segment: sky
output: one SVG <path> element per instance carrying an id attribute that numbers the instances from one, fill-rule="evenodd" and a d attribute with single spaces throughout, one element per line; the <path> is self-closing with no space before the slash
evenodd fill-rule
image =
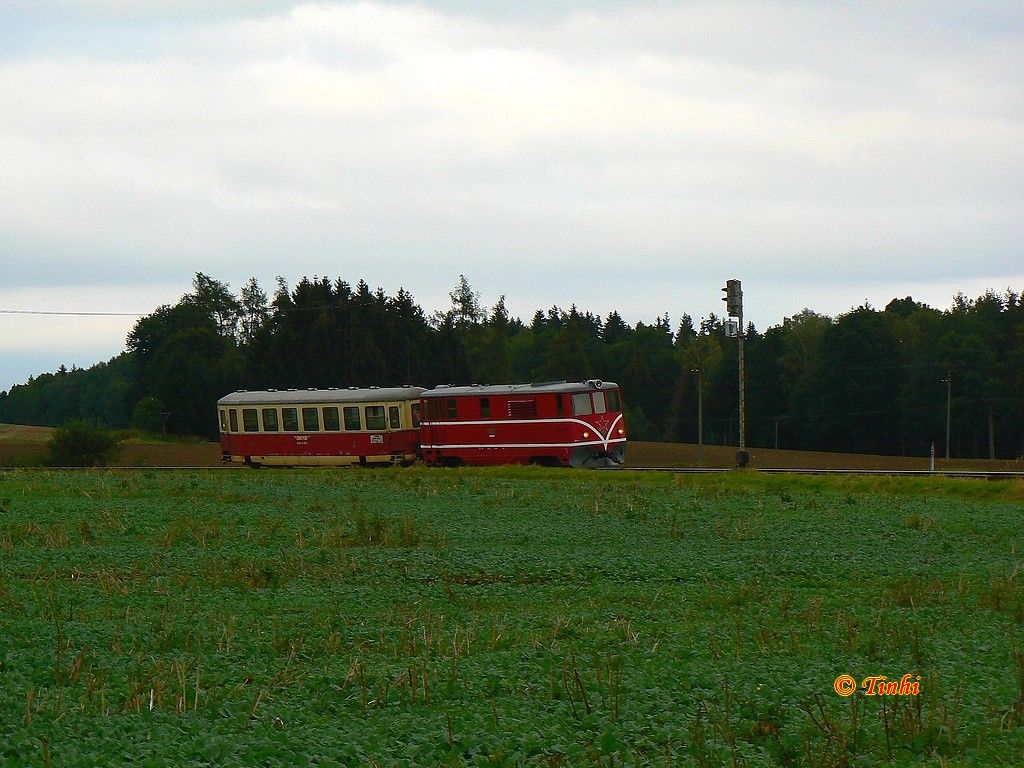
<path id="1" fill-rule="evenodd" d="M 576 305 L 603 315 L 616 308 L 629 322 L 723 313 L 721 288 L 728 277 L 743 280 L 745 319 L 764 329 L 807 307 L 830 315 L 907 296 L 946 309 L 955 294 L 1024 289 L 1024 2 L 818 2 L 807 0 L 764 2 L 379 2 L 296 3 L 279 0 L 0 0 L 0 310 L 145 312 L 180 298 L 200 270 L 238 289 L 252 275 L 271 293 L 278 274 L 293 284 L 306 274 L 365 281 L 393 293 L 402 285 L 428 312 L 449 306 L 448 294 L 463 273 L 489 306 L 503 293 L 512 312 L 527 319 L 539 308 Z M 86 366 L 119 353 L 135 318 L 0 314 L 0 390 L 60 364 Z"/>

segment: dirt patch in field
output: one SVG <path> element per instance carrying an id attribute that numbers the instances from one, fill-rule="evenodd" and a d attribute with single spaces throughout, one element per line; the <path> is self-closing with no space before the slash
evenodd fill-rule
<path id="1" fill-rule="evenodd" d="M 26 466 L 40 464 L 44 458 L 46 444 L 53 430 L 49 427 L 18 425 L 0 424 L 0 466 Z"/>
<path id="2" fill-rule="evenodd" d="M 221 464 L 220 443 L 191 441 L 173 442 L 142 442 L 135 440 L 129 440 L 122 444 L 122 448 L 113 462 L 113 466 L 213 466 Z M 31 466 L 43 463 L 46 451 L 46 445 L 54 431 L 52 427 L 0 424 L 0 466 Z"/>
<path id="3" fill-rule="evenodd" d="M 750 466 L 757 468 L 856 469 L 873 470 L 929 470 L 929 457 L 884 456 L 865 454 L 836 453 L 749 448 Z M 630 441 L 627 450 L 627 467 L 689 467 L 730 468 L 736 466 L 737 447 L 704 445 L 702 454 L 697 445 L 688 444 Z M 935 470 L 952 469 L 986 471 L 1024 471 L 1024 460 L 951 459 L 935 459 Z"/>
<path id="4" fill-rule="evenodd" d="M 751 467 L 760 468 L 924 470 L 929 468 L 928 458 L 800 451 L 751 448 Z M 689 467 L 730 468 L 735 466 L 737 448 L 733 447 L 704 445 L 702 452 L 693 444 L 630 441 L 627 450 L 627 467 Z M 220 444 L 215 442 L 142 442 L 131 440 L 123 444 L 114 466 L 215 466 L 221 464 Z M 0 466 L 24 466 L 41 463 L 47 443 L 54 429 L 50 427 L 0 424 Z M 936 459 L 935 468 L 988 471 L 1024 471 L 1024 460 Z"/>
<path id="5" fill-rule="evenodd" d="M 11 443 L 32 443 L 39 444 L 48 441 L 53 431 L 52 427 L 20 425 L 4 424 L 0 424 L 0 444 Z"/>
<path id="6" fill-rule="evenodd" d="M 126 443 L 114 462 L 114 466 L 215 466 L 221 464 L 221 451 L 220 444 L 211 442 L 199 442 L 197 443 Z"/>

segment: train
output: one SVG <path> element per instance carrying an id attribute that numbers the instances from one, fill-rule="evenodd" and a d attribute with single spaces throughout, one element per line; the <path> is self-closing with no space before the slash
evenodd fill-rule
<path id="1" fill-rule="evenodd" d="M 554 381 L 524 384 L 451 386 L 442 384 L 431 389 L 415 386 L 235 391 L 217 401 L 222 461 L 257 466 L 284 466 L 409 465 L 419 461 L 431 466 L 530 464 L 571 467 L 610 467 L 624 463 L 627 440 L 620 387 L 615 383 L 594 379 L 581 382 Z"/>

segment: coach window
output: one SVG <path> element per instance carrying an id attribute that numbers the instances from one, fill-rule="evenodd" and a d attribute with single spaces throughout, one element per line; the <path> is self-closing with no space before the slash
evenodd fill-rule
<path id="1" fill-rule="evenodd" d="M 229 409 L 230 429 L 231 432 L 238 432 L 238 417 L 236 409 Z"/>
<path id="2" fill-rule="evenodd" d="M 594 413 L 597 414 L 605 413 L 607 409 L 606 405 L 605 392 L 593 392 L 593 397 Z"/>
<path id="3" fill-rule="evenodd" d="M 228 428 L 227 415 L 226 410 L 220 408 L 219 412 L 221 432 L 227 432 Z"/>
<path id="4" fill-rule="evenodd" d="M 388 408 L 389 418 L 389 425 L 392 430 L 401 430 L 401 410 L 399 406 L 391 406 Z"/>
<path id="5" fill-rule="evenodd" d="M 319 409 L 315 407 L 303 407 L 302 411 L 303 431 L 308 432 L 319 432 Z"/>
<path id="6" fill-rule="evenodd" d="M 258 410 L 254 408 L 246 408 L 242 410 L 243 427 L 245 432 L 259 432 Z"/>
<path id="7" fill-rule="evenodd" d="M 620 411 L 619 393 L 617 389 L 607 390 L 608 410 L 615 412 Z"/>
<path id="8" fill-rule="evenodd" d="M 387 429 L 384 406 L 365 406 L 365 422 L 367 431 L 383 431 Z"/>
<path id="9" fill-rule="evenodd" d="M 447 418 L 453 420 L 457 419 L 458 415 L 457 404 L 457 399 L 453 398 L 449 398 L 446 402 L 447 402 Z"/>
<path id="10" fill-rule="evenodd" d="M 443 401 L 439 398 L 432 398 L 427 400 L 427 404 L 428 420 L 432 422 L 441 420 L 442 416 L 442 407 Z"/>
<path id="11" fill-rule="evenodd" d="M 573 412 L 576 415 L 590 415 L 592 412 L 591 402 L 589 393 L 579 393 L 572 396 Z"/>
<path id="12" fill-rule="evenodd" d="M 262 408 L 263 426 L 265 432 L 279 432 L 279 422 L 277 408 Z"/>
<path id="13" fill-rule="evenodd" d="M 293 407 L 289 408 L 282 408 L 282 414 L 283 430 L 287 432 L 299 432 L 297 409 Z"/>
<path id="14" fill-rule="evenodd" d="M 333 406 L 323 407 L 323 427 L 325 431 L 331 431 L 335 432 L 340 431 L 340 420 L 338 407 Z"/>
<path id="15" fill-rule="evenodd" d="M 346 431 L 359 431 L 362 429 L 359 408 L 355 406 L 343 407 L 344 426 Z"/>
<path id="16" fill-rule="evenodd" d="M 412 424 L 413 428 L 419 428 L 421 421 L 421 408 L 420 403 L 413 403 L 411 406 L 411 410 Z"/>
<path id="17" fill-rule="evenodd" d="M 489 398 L 480 398 L 480 410 L 482 419 L 490 419 L 490 409 Z"/>

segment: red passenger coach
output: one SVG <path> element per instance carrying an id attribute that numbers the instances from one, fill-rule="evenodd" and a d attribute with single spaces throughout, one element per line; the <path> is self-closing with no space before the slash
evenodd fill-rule
<path id="1" fill-rule="evenodd" d="M 591 380 L 581 383 L 553 382 L 530 384 L 449 387 L 440 386 L 422 393 L 423 412 L 421 450 L 424 461 L 433 465 L 488 464 L 537 464 L 579 467 L 620 465 L 625 459 L 626 436 L 619 390 L 615 383 Z"/>
<path id="2" fill-rule="evenodd" d="M 417 458 L 419 439 L 419 398 L 424 388 L 406 386 L 397 388 L 370 388 L 246 391 L 235 392 L 220 399 L 218 405 L 223 460 L 254 465 L 275 465 L 282 466 L 411 463 Z"/>

